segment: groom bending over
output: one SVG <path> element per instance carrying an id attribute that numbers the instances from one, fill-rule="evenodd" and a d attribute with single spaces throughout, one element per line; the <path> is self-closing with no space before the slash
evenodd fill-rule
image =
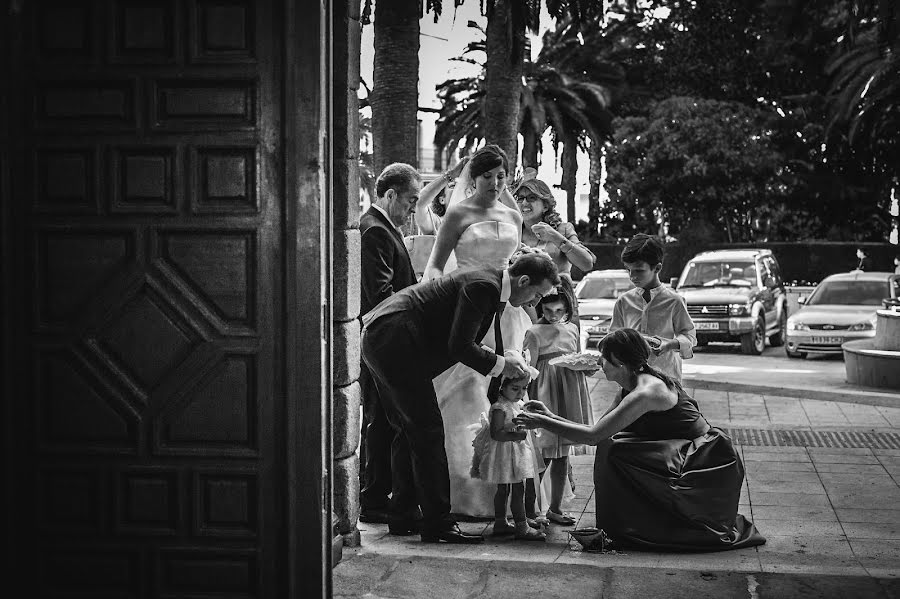
<path id="1" fill-rule="evenodd" d="M 391 425 L 397 432 L 392 447 L 391 459 L 395 469 L 402 470 L 404 464 L 411 464 L 413 474 L 412 489 L 396 476 L 393 481 L 392 500 L 399 514 L 412 514 L 419 503 L 423 518 L 419 526 L 420 537 L 424 542 L 478 543 L 483 537 L 462 532 L 451 518 L 449 471 L 444 442 L 444 426 L 431 379 L 459 361 L 484 375 L 522 376 L 526 362 L 517 356 L 502 357 L 480 345 L 491 324 L 499 321 L 499 313 L 507 303 L 514 306 L 533 306 L 559 282 L 557 268 L 550 257 L 542 253 L 521 254 L 507 270 L 491 268 L 455 271 L 448 275 L 404 289 L 383 301 L 363 318 L 362 356 L 372 375 Z M 391 523 L 392 532 L 401 529 L 416 530 L 413 521 L 405 522 L 401 518 Z M 472 414 L 473 423 L 479 415 Z"/>

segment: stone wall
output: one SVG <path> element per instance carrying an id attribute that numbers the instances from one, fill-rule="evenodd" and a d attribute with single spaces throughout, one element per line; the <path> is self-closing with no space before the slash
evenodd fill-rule
<path id="1" fill-rule="evenodd" d="M 360 363 L 360 331 L 358 318 L 360 309 L 360 258 L 358 157 L 359 151 L 358 118 L 358 101 L 360 46 L 360 0 L 339 0 L 334 3 L 333 36 L 334 63 L 333 67 L 334 159 L 333 172 L 334 176 L 333 319 L 333 466 L 332 470 L 333 508 L 336 514 L 338 531 L 344 536 L 345 545 L 358 546 L 359 535 L 356 525 L 359 512 L 359 463 L 356 451 L 360 434 L 360 390 L 358 382 Z"/>

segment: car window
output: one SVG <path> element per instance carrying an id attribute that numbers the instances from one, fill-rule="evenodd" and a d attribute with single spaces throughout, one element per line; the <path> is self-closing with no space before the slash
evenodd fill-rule
<path id="1" fill-rule="evenodd" d="M 720 262 L 689 262 L 683 283 L 679 287 L 700 287 L 723 286 L 751 287 L 756 286 L 756 267 L 753 262 L 741 261 L 722 261 Z"/>
<path id="2" fill-rule="evenodd" d="M 782 285 L 782 280 L 780 271 L 780 267 L 774 257 L 768 257 L 767 260 L 768 266 L 772 276 L 774 277 L 777 285 Z"/>
<path id="3" fill-rule="evenodd" d="M 617 299 L 622 293 L 634 287 L 628 278 L 592 278 L 584 279 L 576 294 L 577 299 Z"/>
<path id="4" fill-rule="evenodd" d="M 864 305 L 881 306 L 883 298 L 890 297 L 890 288 L 887 281 L 834 280 L 824 282 L 818 286 L 808 300 L 806 305 L 822 305 L 827 304 L 850 305 Z"/>

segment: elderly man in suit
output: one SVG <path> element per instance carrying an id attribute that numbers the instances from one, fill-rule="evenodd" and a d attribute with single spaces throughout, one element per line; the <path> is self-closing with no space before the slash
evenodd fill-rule
<path id="1" fill-rule="evenodd" d="M 414 167 L 403 163 L 395 163 L 386 167 L 377 179 L 376 186 L 377 199 L 360 219 L 361 243 L 361 312 L 364 314 L 398 291 L 416 283 L 416 276 L 399 228 L 415 210 L 421 188 L 421 177 Z M 360 377 L 363 411 L 360 451 L 361 462 L 360 477 L 360 521 L 387 523 L 391 512 L 389 498 L 392 489 L 391 444 L 395 434 L 387 420 L 370 373 L 363 362 Z M 408 478 L 412 475 L 406 467 L 395 475 Z"/>
<path id="2" fill-rule="evenodd" d="M 421 523 L 392 520 L 394 531 L 406 527 L 408 532 L 418 531 L 423 542 L 478 543 L 483 537 L 464 533 L 451 518 L 449 470 L 444 441 L 444 427 L 433 384 L 431 379 L 459 361 L 486 376 L 521 376 L 525 371 L 524 358 L 514 354 L 502 356 L 480 344 L 491 326 L 499 327 L 499 315 L 506 305 L 533 306 L 560 282 L 556 265 L 549 256 L 541 252 L 521 254 L 508 269 L 491 268 L 455 271 L 447 275 L 405 289 L 385 300 L 363 318 L 362 356 L 374 380 L 388 419 L 397 433 L 392 446 L 392 463 L 396 470 L 411 465 L 413 485 L 395 476 L 392 491 L 397 514 L 409 514 L 420 504 L 422 513 Z"/>

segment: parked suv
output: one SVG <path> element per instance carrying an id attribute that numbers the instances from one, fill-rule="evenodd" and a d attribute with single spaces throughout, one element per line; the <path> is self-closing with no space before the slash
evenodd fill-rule
<path id="1" fill-rule="evenodd" d="M 686 302 L 688 310 L 695 324 L 699 346 L 712 341 L 740 341 L 743 354 L 759 355 L 764 351 L 767 336 L 772 346 L 784 345 L 787 317 L 787 302 L 779 265 L 771 251 L 763 249 L 721 250 L 700 253 L 687 263 L 680 277 L 673 285 Z"/>

